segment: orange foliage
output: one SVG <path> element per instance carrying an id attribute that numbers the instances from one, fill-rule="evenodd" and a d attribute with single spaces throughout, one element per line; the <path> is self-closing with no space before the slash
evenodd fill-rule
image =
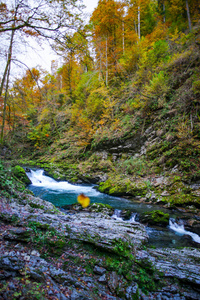
<path id="1" fill-rule="evenodd" d="M 28 36 L 32 36 L 36 37 L 40 36 L 38 35 L 40 34 L 35 31 L 30 29 L 24 28 L 22 29 L 24 33 Z"/>
<path id="2" fill-rule="evenodd" d="M 117 62 L 122 54 L 123 43 L 122 38 L 122 24 L 124 11 L 122 3 L 113 0 L 105 1 L 107 0 L 102 0 L 98 2 L 98 7 L 94 11 L 90 20 L 92 24 L 92 28 L 93 40 L 95 47 L 96 53 L 99 69 L 102 72 L 106 71 L 111 74 L 115 74 L 119 72 Z"/>

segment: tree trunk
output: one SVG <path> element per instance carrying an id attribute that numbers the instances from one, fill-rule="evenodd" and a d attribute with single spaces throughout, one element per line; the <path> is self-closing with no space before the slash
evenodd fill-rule
<path id="1" fill-rule="evenodd" d="M 106 86 L 108 86 L 108 41 L 106 37 Z"/>
<path id="2" fill-rule="evenodd" d="M 125 54 L 125 34 L 124 21 L 122 21 L 122 41 L 123 55 Z"/>
<path id="3" fill-rule="evenodd" d="M 10 65 L 9 63 L 7 77 L 6 87 L 4 101 L 3 116 L 2 125 L 1 132 L 0 143 L 3 144 L 4 130 L 6 115 L 6 107 L 7 103 L 8 91 L 9 80 L 10 70 Z"/>
<path id="4" fill-rule="evenodd" d="M 138 35 L 139 41 L 141 37 L 140 28 L 140 5 L 138 5 Z"/>
<path id="5" fill-rule="evenodd" d="M 3 76 L 0 88 L 0 96 L 2 95 L 4 83 L 5 83 L 6 77 L 7 76 L 6 90 L 5 92 L 4 103 L 3 114 L 3 118 L 1 132 L 0 142 L 2 145 L 3 141 L 3 135 L 5 123 L 6 107 L 7 97 L 7 93 L 9 81 L 10 69 L 11 65 L 12 51 L 14 36 L 15 31 L 13 30 L 11 34 L 10 44 L 8 53 L 8 57 L 6 65 Z"/>
<path id="6" fill-rule="evenodd" d="M 165 3 L 163 1 L 163 20 L 164 24 L 166 21 L 165 8 Z"/>
<path id="7" fill-rule="evenodd" d="M 188 20 L 189 30 L 191 31 L 192 30 L 192 26 L 191 21 L 189 7 L 188 0 L 186 0 L 186 7 Z"/>

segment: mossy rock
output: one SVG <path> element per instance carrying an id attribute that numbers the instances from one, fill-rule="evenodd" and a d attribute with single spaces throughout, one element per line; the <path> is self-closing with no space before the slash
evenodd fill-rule
<path id="1" fill-rule="evenodd" d="M 34 203 L 29 203 L 29 205 L 33 208 L 44 209 L 45 207 L 45 206 L 40 204 Z"/>
<path id="2" fill-rule="evenodd" d="M 174 207 L 184 207 L 188 206 L 193 205 L 197 208 L 200 208 L 200 200 L 199 196 L 195 196 L 195 195 L 191 193 L 192 194 L 186 194 L 182 192 L 178 192 L 180 193 L 177 193 L 168 197 L 164 197 L 166 198 L 162 201 L 166 203 L 167 203 L 169 207 L 173 208 Z"/>
<path id="3" fill-rule="evenodd" d="M 117 196 L 142 196 L 146 195 L 147 191 L 147 183 L 143 181 L 135 182 L 134 182 L 128 178 L 123 179 L 119 177 L 114 177 L 116 178 L 110 178 L 104 182 L 101 182 L 98 188 L 99 191 L 102 192 L 106 193 L 110 195 Z"/>
<path id="4" fill-rule="evenodd" d="M 154 225 L 167 226 L 169 223 L 169 214 L 167 213 L 165 213 L 159 210 L 154 210 L 154 211 L 142 213 L 140 217 L 140 221 L 143 223 L 148 223 L 150 225 Z"/>
<path id="5" fill-rule="evenodd" d="M 26 184 L 31 184 L 31 182 L 27 175 L 26 174 L 25 170 L 20 166 L 18 165 L 16 166 L 12 169 L 12 171 L 13 175 L 22 182 Z"/>
<path id="6" fill-rule="evenodd" d="M 33 234 L 33 230 L 30 228 L 13 227 L 6 231 L 6 233 L 4 237 L 7 240 L 17 241 L 28 242 L 30 241 Z"/>
<path id="7" fill-rule="evenodd" d="M 74 203 L 76 204 L 66 205 L 62 206 L 63 209 L 79 211 L 84 211 L 91 212 L 102 213 L 109 216 L 113 215 L 114 211 L 114 207 L 113 209 L 110 205 L 101 203 L 94 203 L 85 208 L 84 208 L 78 203 Z"/>
<path id="8" fill-rule="evenodd" d="M 113 215 L 114 211 L 114 207 L 113 209 L 110 205 L 106 204 L 98 203 L 94 203 L 88 207 L 88 210 L 92 212 L 102 213 L 107 215 L 111 215 L 109 216 Z"/>

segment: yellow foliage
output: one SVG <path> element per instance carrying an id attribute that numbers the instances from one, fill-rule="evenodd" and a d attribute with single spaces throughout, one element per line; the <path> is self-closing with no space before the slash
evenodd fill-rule
<path id="1" fill-rule="evenodd" d="M 50 112 L 49 108 L 47 107 L 43 108 L 43 109 L 40 114 L 38 118 L 39 123 L 40 122 L 49 120 Z"/>
<path id="2" fill-rule="evenodd" d="M 130 106 L 132 110 L 138 110 L 143 107 L 144 107 L 145 102 L 143 98 L 142 100 L 140 95 L 136 95 L 136 96 L 131 103 Z"/>
<path id="3" fill-rule="evenodd" d="M 177 126 L 176 125 L 177 132 L 178 130 L 177 134 L 177 137 L 180 139 L 188 139 L 192 134 L 192 130 L 189 119 L 187 118 L 185 118 L 185 120 L 179 122 Z"/>
<path id="4" fill-rule="evenodd" d="M 90 203 L 90 198 L 86 196 L 82 193 L 80 195 L 79 194 L 77 198 L 78 204 L 79 202 L 82 206 L 84 208 L 88 207 Z"/>

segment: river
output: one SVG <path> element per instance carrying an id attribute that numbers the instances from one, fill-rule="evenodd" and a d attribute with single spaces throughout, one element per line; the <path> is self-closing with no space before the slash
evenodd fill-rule
<path id="1" fill-rule="evenodd" d="M 27 174 L 32 183 L 28 187 L 34 194 L 42 199 L 53 203 L 55 206 L 60 208 L 65 205 L 77 203 L 77 197 L 81 192 L 90 197 L 91 203 L 102 203 L 111 205 L 115 210 L 114 218 L 119 218 L 118 215 L 119 210 L 128 209 L 133 213 L 132 218 L 136 216 L 137 221 L 137 215 L 143 212 L 150 211 L 158 209 L 169 213 L 169 211 L 159 206 L 140 203 L 122 198 L 110 196 L 102 193 L 96 190 L 94 185 L 86 185 L 82 184 L 80 185 L 72 184 L 66 181 L 57 181 L 45 174 L 44 170 L 38 169 L 40 170 L 30 170 Z M 173 220 L 181 215 L 176 212 L 170 212 L 170 217 L 169 225 L 165 228 L 159 228 L 145 227 L 149 235 L 149 245 L 156 247 L 178 247 L 191 246 L 191 239 L 197 243 L 200 243 L 200 236 L 194 233 L 185 230 L 183 225 L 179 225 Z"/>

